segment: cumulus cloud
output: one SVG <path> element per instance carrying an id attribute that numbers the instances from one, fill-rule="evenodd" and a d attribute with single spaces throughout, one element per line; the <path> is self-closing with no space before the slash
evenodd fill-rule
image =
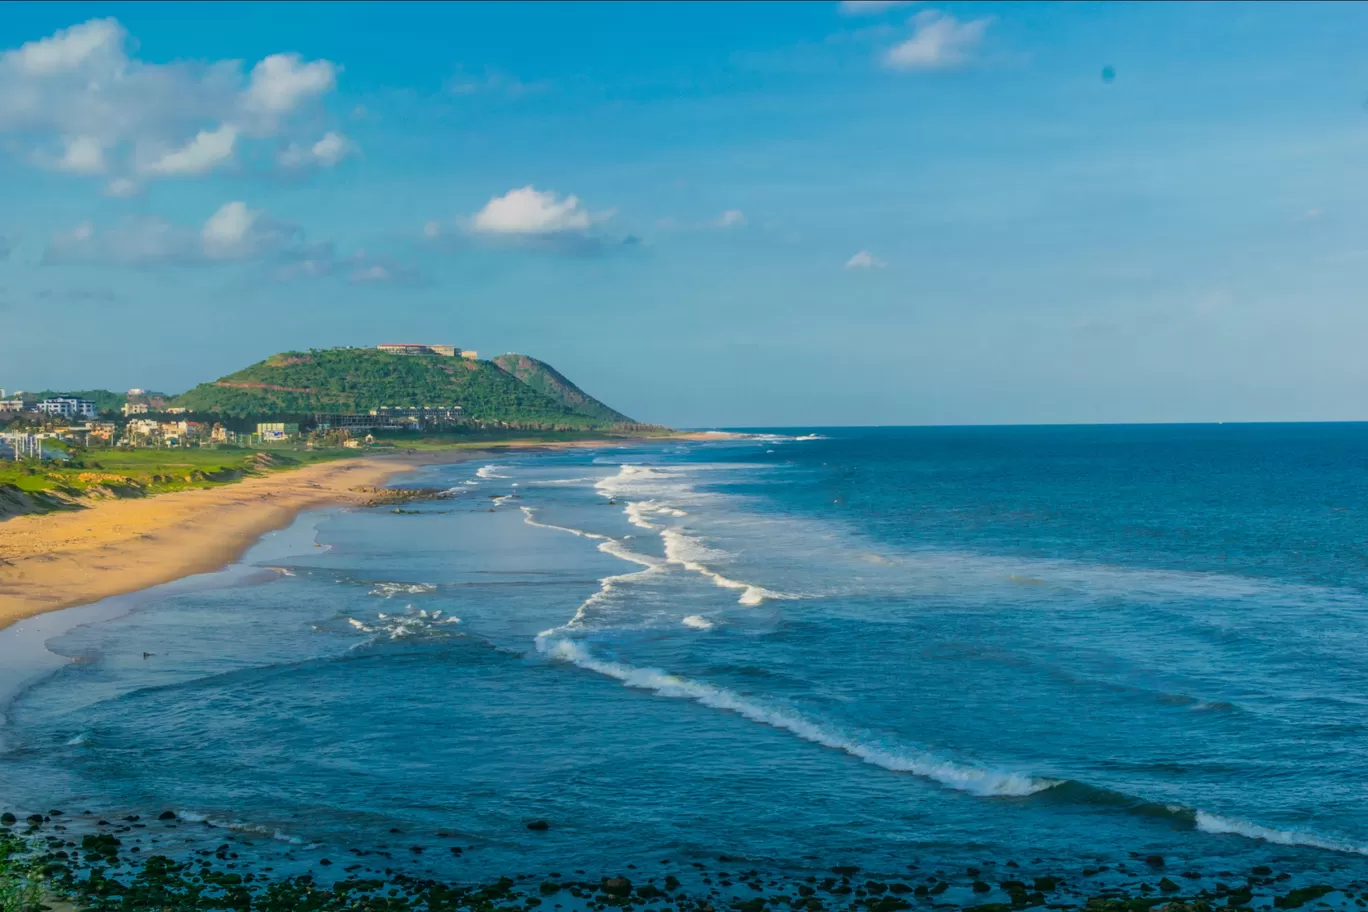
<path id="1" fill-rule="evenodd" d="M 954 68 L 968 61 L 973 51 L 982 40 L 992 18 L 984 18 L 963 22 L 946 13 L 936 10 L 924 10 L 910 20 L 914 28 L 913 36 L 884 52 L 883 63 L 890 69 L 906 71 Z"/>
<path id="2" fill-rule="evenodd" d="M 303 120 L 335 86 L 340 67 L 327 60 L 308 61 L 293 53 L 272 54 L 244 73 L 244 63 L 237 60 L 146 62 L 129 53 L 134 42 L 115 19 L 94 19 L 0 53 L 0 136 L 10 136 L 9 147 L 37 164 L 71 173 L 153 178 L 204 174 L 230 161 L 244 140 L 260 141 L 298 134 L 294 121 Z M 345 153 L 340 147 L 330 154 L 328 140 L 319 152 L 323 155 Z"/>
<path id="3" fill-rule="evenodd" d="M 301 145 L 293 142 L 280 153 L 279 160 L 283 166 L 294 169 L 310 167 L 332 167 L 350 155 L 355 151 L 355 144 L 339 132 L 329 131 L 320 139 L 311 145 Z"/>
<path id="4" fill-rule="evenodd" d="M 54 165 L 60 170 L 78 174 L 99 174 L 104 172 L 106 168 L 103 145 L 99 140 L 88 136 L 78 136 L 67 139 L 64 153 Z"/>
<path id="5" fill-rule="evenodd" d="M 164 176 L 178 176 L 203 174 L 228 161 L 232 158 L 238 135 L 238 129 L 230 124 L 224 124 L 214 131 L 202 130 L 182 147 L 168 152 L 145 164 L 140 170 L 146 174 Z"/>
<path id="6" fill-rule="evenodd" d="M 471 224 L 475 231 L 488 234 L 507 235 L 551 235 L 586 231 L 594 221 L 576 196 L 559 197 L 554 191 L 539 191 L 530 185 L 493 198 L 472 217 Z"/>
<path id="7" fill-rule="evenodd" d="M 242 259 L 279 249 L 291 240 L 296 229 L 269 217 L 263 211 L 250 209 L 243 201 L 233 201 L 223 205 L 206 221 L 200 233 L 202 249 L 205 256 L 215 260 Z"/>
<path id="8" fill-rule="evenodd" d="M 127 34 L 116 20 L 110 18 L 90 21 L 59 31 L 47 38 L 28 42 L 6 55 L 19 70 L 32 75 L 46 75 L 76 69 L 97 55 L 106 55 L 123 43 Z"/>
<path id="9" fill-rule="evenodd" d="M 839 6 L 840 12 L 845 15 L 855 16 L 864 15 L 875 15 L 894 8 L 911 5 L 917 0 L 843 0 Z"/>
<path id="10" fill-rule="evenodd" d="M 287 114 L 305 101 L 325 94 L 335 86 L 338 67 L 326 60 L 306 62 L 296 53 L 269 55 L 253 68 L 244 100 L 247 109 L 272 115 Z"/>
<path id="11" fill-rule="evenodd" d="M 866 250 L 861 250 L 850 257 L 845 264 L 845 269 L 869 269 L 882 268 L 887 265 L 884 261 L 876 257 Z"/>

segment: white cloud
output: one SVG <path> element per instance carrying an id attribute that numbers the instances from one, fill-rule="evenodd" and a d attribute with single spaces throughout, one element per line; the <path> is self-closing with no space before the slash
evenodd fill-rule
<path id="1" fill-rule="evenodd" d="M 867 269 L 882 268 L 887 265 L 884 261 L 876 257 L 866 250 L 862 250 L 851 256 L 845 264 L 845 269 Z"/>
<path id="2" fill-rule="evenodd" d="M 302 168 L 311 166 L 324 167 L 331 167 L 356 151 L 355 144 L 339 132 L 329 131 L 318 141 L 308 146 L 291 143 L 279 156 L 280 163 L 287 168 Z"/>
<path id="3" fill-rule="evenodd" d="M 839 6 L 840 12 L 845 15 L 857 16 L 862 15 L 875 15 L 894 8 L 910 5 L 918 0 L 843 0 Z"/>
<path id="4" fill-rule="evenodd" d="M 746 217 L 740 210 L 732 209 L 723 212 L 717 219 L 710 223 L 710 227 L 721 229 L 726 229 L 745 226 L 746 222 Z"/>
<path id="5" fill-rule="evenodd" d="M 94 57 L 115 52 L 121 54 L 121 47 L 126 38 L 126 32 L 116 20 L 111 18 L 89 21 L 57 32 L 51 37 L 26 43 L 16 50 L 5 55 L 17 68 L 29 74 L 44 75 L 77 69 Z"/>
<path id="6" fill-rule="evenodd" d="M 965 63 L 974 49 L 982 40 L 992 19 L 984 18 L 962 22 L 950 15 L 937 10 L 925 10 L 913 17 L 914 34 L 908 39 L 890 49 L 884 54 L 883 61 L 888 68 L 898 70 L 922 70 L 951 68 Z"/>
<path id="7" fill-rule="evenodd" d="M 270 55 L 257 64 L 252 71 L 244 102 L 248 110 L 274 115 L 284 114 L 293 110 L 304 101 L 325 94 L 335 86 L 338 67 L 326 60 L 304 62 L 298 53 Z"/>
<path id="8" fill-rule="evenodd" d="M 440 222 L 435 220 L 429 220 L 423 227 L 423 237 L 430 239 L 435 239 L 441 236 L 442 232 L 442 226 Z"/>
<path id="9" fill-rule="evenodd" d="M 204 256 L 214 260 L 242 259 L 277 250 L 284 246 L 295 232 L 293 228 L 270 218 L 263 211 L 250 209 L 242 200 L 224 203 L 205 223 L 199 233 Z"/>
<path id="10" fill-rule="evenodd" d="M 88 136 L 77 136 L 67 140 L 63 156 L 55 163 L 58 169 L 72 173 L 89 175 L 103 173 L 106 168 L 103 145 L 97 140 Z"/>
<path id="11" fill-rule="evenodd" d="M 584 231 L 589 228 L 594 220 L 574 195 L 561 199 L 554 191 L 538 191 L 530 185 L 491 199 L 472 219 L 474 231 L 491 234 L 510 235 L 549 235 Z"/>
<path id="12" fill-rule="evenodd" d="M 238 135 L 238 128 L 230 124 L 224 124 L 214 131 L 202 130 L 181 148 L 168 152 L 144 166 L 141 170 L 147 174 L 163 176 L 196 175 L 205 173 L 232 158 Z"/>
<path id="13" fill-rule="evenodd" d="M 281 135 L 298 135 L 293 121 L 308 116 L 322 96 L 334 89 L 340 68 L 328 60 L 306 61 L 296 54 L 272 54 L 247 71 L 239 60 L 146 62 L 129 53 L 136 44 L 115 19 L 93 19 L 0 53 L 0 140 L 7 138 L 9 150 L 41 166 L 81 174 L 138 172 L 153 178 L 205 173 L 231 158 L 244 141 L 260 142 Z M 325 136 L 320 161 L 348 151 Z"/>

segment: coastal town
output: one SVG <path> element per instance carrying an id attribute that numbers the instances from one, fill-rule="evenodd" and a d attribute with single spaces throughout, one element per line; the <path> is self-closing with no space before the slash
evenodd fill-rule
<path id="1" fill-rule="evenodd" d="M 356 412 L 322 411 L 299 415 L 260 415 L 258 420 L 200 413 L 174 402 L 176 397 L 142 388 L 131 388 L 121 395 L 98 390 L 85 393 L 34 393 L 0 388 L 0 460 L 63 458 L 70 447 L 176 448 L 251 447 L 298 443 L 309 446 L 360 448 L 376 444 L 374 432 L 423 432 L 457 428 L 467 423 L 463 407 L 451 404 L 437 406 L 385 405 Z M 478 360 L 478 352 L 447 344 L 381 343 L 372 350 L 390 355 Z M 346 346 L 332 351 L 356 351 Z"/>

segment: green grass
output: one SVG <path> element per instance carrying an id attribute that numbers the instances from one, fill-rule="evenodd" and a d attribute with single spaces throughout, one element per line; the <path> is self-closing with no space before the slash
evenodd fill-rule
<path id="1" fill-rule="evenodd" d="M 44 461 L 0 462 L 0 486 L 10 485 L 28 494 L 53 493 L 75 498 L 95 493 L 122 496 L 142 496 L 229 484 L 254 475 L 359 455 L 358 451 L 339 449 L 314 450 L 283 446 L 259 449 L 229 447 L 210 449 L 71 449 L 71 461 L 52 460 Z"/>
<path id="2" fill-rule="evenodd" d="M 0 912 L 33 912 L 41 907 L 42 893 L 42 884 L 30 860 L 31 848 L 22 840 L 8 833 L 0 832 Z"/>

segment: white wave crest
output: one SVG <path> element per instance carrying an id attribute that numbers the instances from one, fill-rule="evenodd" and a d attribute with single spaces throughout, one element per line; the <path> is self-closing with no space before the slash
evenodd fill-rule
<path id="1" fill-rule="evenodd" d="M 374 585 L 369 594 L 386 598 L 391 598 L 399 594 L 420 594 L 435 591 L 437 587 L 431 584 L 392 582 L 381 582 Z"/>
<path id="2" fill-rule="evenodd" d="M 206 823 L 211 826 L 242 832 L 268 836 L 275 840 L 293 845 L 302 846 L 307 845 L 307 841 L 277 829 L 272 829 L 252 824 L 227 820 L 217 819 L 196 812 L 184 810 L 179 810 L 175 813 L 180 820 L 195 823 Z"/>
<path id="3" fill-rule="evenodd" d="M 692 615 L 682 618 L 682 624 L 693 629 L 704 630 L 712 629 L 714 626 L 713 622 L 699 615 Z"/>
<path id="4" fill-rule="evenodd" d="M 1303 846 L 1350 854 L 1368 855 L 1368 847 L 1359 846 L 1299 831 L 1281 830 L 1252 823 L 1219 816 L 1198 810 L 1195 815 L 1197 829 L 1210 834 L 1223 835 L 1236 835 L 1286 846 Z"/>
<path id="5" fill-rule="evenodd" d="M 478 469 L 476 473 L 476 477 L 483 480 L 496 479 L 505 479 L 511 476 L 502 474 L 498 471 L 504 467 L 494 464 L 489 464 Z"/>
<path id="6" fill-rule="evenodd" d="M 737 603 L 747 606 L 756 606 L 770 599 L 786 599 L 791 597 L 759 586 L 729 578 L 709 568 L 701 561 L 725 556 L 709 548 L 693 537 L 675 529 L 665 529 L 660 532 L 665 548 L 666 560 L 711 579 L 718 587 L 742 591 Z"/>
<path id="7" fill-rule="evenodd" d="M 929 779 L 951 788 L 982 796 L 1025 796 L 1052 787 L 1056 782 L 1020 774 L 990 770 L 953 763 L 922 752 L 893 751 L 865 743 L 788 712 L 762 706 L 726 689 L 653 669 L 645 669 L 594 657 L 580 642 L 555 636 L 552 630 L 538 636 L 537 647 L 543 654 L 618 680 L 628 687 L 650 691 L 664 697 L 691 700 L 706 706 L 735 713 L 752 721 L 789 732 L 804 740 L 846 753 L 863 761 L 896 772 L 905 772 Z"/>
<path id="8" fill-rule="evenodd" d="M 535 519 L 535 513 L 532 508 L 525 506 L 519 507 L 525 516 L 524 522 L 528 525 L 562 532 L 580 537 L 601 540 L 607 540 L 608 536 L 577 529 L 551 524 L 543 523 Z"/>

